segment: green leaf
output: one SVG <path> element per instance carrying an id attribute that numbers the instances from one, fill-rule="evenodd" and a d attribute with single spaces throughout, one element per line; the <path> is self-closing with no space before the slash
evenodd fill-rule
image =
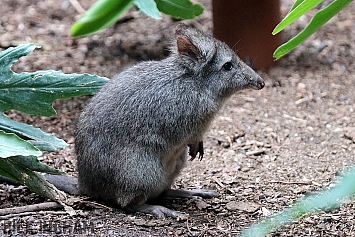
<path id="1" fill-rule="evenodd" d="M 8 133 L 2 130 L 0 130 L 0 158 L 5 158 L 18 155 L 37 155 L 39 156 L 43 154 L 33 145 L 22 139 L 15 134 L 13 133 Z"/>
<path id="2" fill-rule="evenodd" d="M 26 156 L 38 156 L 42 155 L 42 152 L 37 149 L 36 147 L 31 144 L 20 138 L 16 135 L 12 133 L 4 133 L 6 132 L 0 130 L 0 156 L 1 158 L 5 158 L 19 155 Z"/>
<path id="3" fill-rule="evenodd" d="M 40 128 L 35 128 L 31 125 L 24 124 L 13 120 L 3 115 L 0 110 L 0 129 L 8 133 L 13 133 L 22 139 L 27 140 L 39 149 L 43 151 L 54 151 L 58 149 L 64 149 L 67 145 L 63 140 L 59 139 L 52 135 L 44 132 Z M 20 155 L 19 153 L 15 155 Z"/>
<path id="4" fill-rule="evenodd" d="M 303 30 L 297 35 L 287 42 L 276 49 L 274 53 L 274 57 L 279 60 L 280 58 L 294 49 L 309 37 L 323 25 L 328 21 L 341 10 L 353 0 L 336 0 L 330 4 L 325 8 L 317 12 L 305 29 Z"/>
<path id="5" fill-rule="evenodd" d="M 28 142 L 37 148 L 41 151 L 52 152 L 56 151 L 58 149 L 62 149 L 62 147 L 58 148 L 55 147 L 49 143 L 42 141 L 31 140 L 27 140 L 27 142 Z M 63 143 L 65 143 L 65 146 L 63 147 L 67 146 L 67 145 L 63 140 L 59 139 L 57 139 L 63 141 Z"/>
<path id="6" fill-rule="evenodd" d="M 11 157 L 12 162 L 24 168 L 34 171 L 47 173 L 51 174 L 60 175 L 66 174 L 66 173 L 54 168 L 47 165 L 39 161 L 37 157 L 35 156 L 13 156 L 15 157 Z"/>
<path id="7" fill-rule="evenodd" d="M 296 0 L 292 7 L 291 6 L 290 13 L 292 11 L 299 5 L 304 1 L 306 0 Z"/>
<path id="8" fill-rule="evenodd" d="M 23 167 L 16 162 L 13 157 L 10 157 L 5 159 L 0 159 L 0 175 L 5 176 L 14 180 L 22 184 L 27 186 L 31 191 L 37 193 L 37 194 L 50 199 L 58 202 L 63 204 L 66 200 L 66 195 L 62 192 L 57 189 L 51 184 L 41 175 L 27 168 Z"/>
<path id="9" fill-rule="evenodd" d="M 156 4 L 154 0 L 134 0 L 134 4 L 140 9 L 140 11 L 149 16 L 155 19 L 161 19 L 160 11 L 158 9 Z"/>
<path id="10" fill-rule="evenodd" d="M 164 13 L 172 16 L 176 18 L 185 19 L 192 19 L 199 15 L 203 13 L 204 9 L 200 4 L 195 4 L 188 0 L 155 0 L 156 3 L 159 10 L 160 11 Z"/>
<path id="11" fill-rule="evenodd" d="M 119 19 L 119 17 L 133 5 L 134 0 L 98 0 L 94 5 L 90 7 L 88 11 L 72 26 L 71 31 L 71 35 L 75 37 L 79 37 L 91 34 L 101 29 L 108 27 Z"/>
<path id="12" fill-rule="evenodd" d="M 88 74 L 65 74 L 60 71 L 47 70 L 28 73 L 24 72 L 19 74 L 13 72 L 10 68 L 20 57 L 26 55 L 38 46 L 31 44 L 24 44 L 14 48 L 10 48 L 0 53 L 0 110 L 5 111 L 15 109 L 31 114 L 47 116 L 55 114 L 52 104 L 56 99 L 63 99 L 71 97 L 96 93 L 108 79 Z"/>
<path id="13" fill-rule="evenodd" d="M 321 2 L 324 0 L 303 0 L 301 3 L 299 0 L 299 3 L 293 10 L 289 12 L 281 22 L 277 25 L 272 33 L 274 35 L 280 32 L 281 31 L 300 17 L 316 6 Z M 294 6 L 296 5 L 297 1 L 296 2 Z"/>
<path id="14" fill-rule="evenodd" d="M 355 168 L 353 167 L 344 174 L 342 180 L 335 186 L 329 189 L 324 190 L 318 194 L 308 195 L 303 198 L 299 200 L 283 211 L 271 216 L 270 216 L 246 229 L 241 233 L 241 236 L 248 237 L 265 236 L 272 231 L 280 228 L 294 221 L 298 218 L 306 214 L 310 215 L 315 212 L 322 210 L 324 211 L 328 211 L 335 208 L 340 206 L 342 199 L 347 198 L 353 197 L 355 194 Z"/>
<path id="15" fill-rule="evenodd" d="M 6 168 L 3 168 L 1 165 L 2 162 L 0 160 L 0 176 L 4 176 L 18 182 L 19 180 L 18 178 L 14 176 L 10 173 L 6 171 Z"/>
<path id="16" fill-rule="evenodd" d="M 112 25 L 126 11 L 134 4 L 144 13 L 156 19 L 160 19 L 160 12 L 170 15 L 177 18 L 186 19 L 191 19 L 201 14 L 204 9 L 200 4 L 194 4 L 188 0 L 98 0 L 73 26 L 71 30 L 71 35 L 75 37 L 79 37 L 88 35 Z"/>

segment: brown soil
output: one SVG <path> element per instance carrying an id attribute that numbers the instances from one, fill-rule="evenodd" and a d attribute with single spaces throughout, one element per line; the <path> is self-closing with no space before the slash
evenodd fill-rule
<path id="1" fill-rule="evenodd" d="M 19 236 L 232 236 L 264 217 L 280 210 L 306 194 L 330 187 L 336 178 L 337 174 L 354 163 L 355 137 L 353 132 L 355 128 L 354 106 L 355 96 L 353 92 L 355 80 L 355 6 L 352 2 L 348 7 L 333 19 L 301 46 L 280 61 L 277 67 L 259 73 L 266 81 L 266 87 L 260 91 L 247 90 L 236 94 L 227 102 L 205 137 L 205 159 L 192 161 L 175 183 L 175 188 L 205 188 L 218 190 L 220 197 L 207 200 L 198 199 L 186 200 L 161 200 L 162 204 L 185 214 L 179 219 L 158 220 L 153 216 L 125 213 L 120 210 L 106 208 L 91 204 L 76 205 L 77 217 L 54 211 L 2 219 L 0 223 L 0 235 Z M 31 42 L 43 47 L 21 59 L 13 68 L 16 72 L 52 69 L 61 70 L 67 73 L 89 73 L 109 77 L 138 61 L 164 58 L 168 53 L 168 48 L 176 22 L 165 16 L 158 22 L 131 10 L 122 22 L 93 36 L 75 40 L 69 37 L 68 32 L 79 15 L 68 1 L 3 0 L 0 9 L 0 50 L 26 42 Z M 43 162 L 75 175 L 75 157 L 73 153 L 73 130 L 77 116 L 88 101 L 89 96 L 55 102 L 58 114 L 49 118 L 27 115 L 12 111 L 9 116 L 52 133 L 68 142 L 69 148 L 41 157 Z M 349 201 L 336 210 L 310 215 L 275 232 L 272 236 L 354 236 L 354 201 Z M 0 208 L 44 202 L 43 198 L 29 192 L 25 187 L 0 184 Z M 207 9 L 203 15 L 190 23 L 203 30 L 210 30 L 212 26 L 210 1 L 203 1 Z M 283 38 L 288 39 L 305 26 L 311 16 L 306 16 L 286 30 Z M 286 13 L 293 1 L 283 1 L 282 12 Z M 87 9 L 93 1 L 81 1 L 82 6 Z M 241 202 L 241 206 L 232 201 Z"/>

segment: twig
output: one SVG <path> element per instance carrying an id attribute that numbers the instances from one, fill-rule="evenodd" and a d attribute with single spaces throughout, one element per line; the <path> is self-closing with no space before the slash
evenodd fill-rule
<path id="1" fill-rule="evenodd" d="M 300 105 L 302 103 L 307 102 L 313 99 L 312 96 L 308 97 L 307 95 L 306 97 L 299 99 L 296 101 L 295 102 L 296 105 Z"/>
<path id="2" fill-rule="evenodd" d="M 225 184 L 224 186 L 219 179 L 215 177 L 212 177 L 212 178 L 220 187 L 224 189 L 225 188 Z"/>
<path id="3" fill-rule="evenodd" d="M 300 122 L 307 123 L 307 120 L 302 119 L 288 115 L 289 114 L 283 114 L 283 117 L 289 119 L 293 120 L 294 121 Z"/>
<path id="4" fill-rule="evenodd" d="M 99 203 L 90 201 L 83 200 L 79 201 L 84 204 L 88 204 L 94 206 L 103 208 L 107 209 L 112 210 L 113 208 L 107 206 Z"/>
<path id="5" fill-rule="evenodd" d="M 36 212 L 44 210 L 53 209 L 58 209 L 63 207 L 62 205 L 56 202 L 45 202 L 47 203 L 43 203 L 30 205 L 25 206 L 8 208 L 0 209 L 0 216 L 2 216 L 10 214 L 15 214 L 27 212 Z"/>
<path id="6" fill-rule="evenodd" d="M 229 145 L 230 145 L 230 149 L 233 149 L 233 142 L 230 136 L 227 137 L 228 141 Z"/>
<path id="7" fill-rule="evenodd" d="M 307 154 L 308 156 L 313 157 L 317 159 L 322 155 L 324 154 L 324 151 L 321 151 L 321 152 L 315 155 L 311 154 Z"/>
<path id="8" fill-rule="evenodd" d="M 216 139 L 219 145 L 222 145 L 223 148 L 230 148 L 232 145 L 232 139 L 231 141 L 230 136 L 228 140 L 226 140 L 216 137 L 212 136 L 208 136 L 208 137 L 214 139 L 215 141 Z"/>
<path id="9" fill-rule="evenodd" d="M 29 216 L 38 215 L 46 215 L 50 214 L 55 215 L 64 215 L 69 214 L 65 211 L 41 211 L 37 212 L 37 211 L 35 212 L 28 212 L 18 213 L 10 214 L 2 216 L 0 216 L 0 220 L 7 220 L 16 217 Z"/>
<path id="10" fill-rule="evenodd" d="M 316 154 L 316 156 L 314 157 L 318 158 L 325 153 L 324 152 L 324 151 L 319 152 L 321 153 Z"/>
<path id="11" fill-rule="evenodd" d="M 269 183 L 273 183 L 288 184 L 292 184 L 307 185 L 311 185 L 312 183 L 312 181 L 299 182 L 295 182 L 279 181 L 266 181 Z"/>
<path id="12" fill-rule="evenodd" d="M 80 3 L 76 0 L 69 0 L 69 1 L 76 10 L 78 13 L 83 14 L 87 11 L 80 5 Z"/>
<path id="13" fill-rule="evenodd" d="M 186 220 L 186 228 L 188 232 L 191 232 L 189 225 L 188 218 Z"/>

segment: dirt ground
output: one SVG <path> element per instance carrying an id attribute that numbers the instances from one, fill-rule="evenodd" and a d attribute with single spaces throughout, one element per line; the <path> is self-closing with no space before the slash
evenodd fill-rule
<path id="1" fill-rule="evenodd" d="M 120 210 L 103 207 L 89 202 L 75 206 L 78 215 L 70 216 L 58 210 L 0 218 L 0 236 L 202 236 L 235 236 L 243 229 L 271 214 L 281 210 L 306 194 L 331 187 L 340 172 L 354 163 L 355 139 L 354 93 L 355 73 L 355 6 L 352 2 L 348 7 L 333 19 L 301 46 L 281 60 L 277 66 L 266 71 L 257 72 L 266 80 L 266 86 L 262 91 L 247 90 L 236 94 L 225 105 L 205 137 L 205 159 L 191 161 L 176 182 L 174 187 L 181 189 L 204 188 L 217 190 L 221 196 L 211 199 L 193 199 L 161 200 L 161 204 L 183 213 L 182 218 L 158 220 L 154 216 L 124 213 Z M 92 36 L 76 40 L 68 36 L 69 29 L 79 15 L 68 1 L 2 0 L 0 10 L 0 50 L 26 42 L 31 42 L 43 47 L 21 59 L 13 68 L 16 72 L 52 69 L 72 73 L 89 73 L 109 77 L 138 61 L 165 58 L 168 54 L 168 47 L 173 36 L 173 29 L 177 22 L 165 16 L 159 22 L 140 14 L 136 11 L 130 11 L 119 24 Z M 58 114 L 49 118 L 27 115 L 13 111 L 8 113 L 11 118 L 34 125 L 63 139 L 70 145 L 66 149 L 41 157 L 42 161 L 75 176 L 75 157 L 73 153 L 73 131 L 77 117 L 90 97 L 82 97 L 54 103 Z M 336 210 L 307 216 L 275 232 L 271 236 L 355 236 L 354 201 L 349 200 Z M 46 202 L 47 201 L 24 188 L 0 183 L 0 208 Z M 210 1 L 205 0 L 206 12 L 194 21 L 187 21 L 203 30 L 212 30 Z M 311 18 L 307 15 L 286 30 L 283 38 L 288 39 L 299 31 Z M 282 13 L 286 13 L 293 1 L 285 0 L 282 5 Z M 86 10 L 93 1 L 79 1 Z"/>

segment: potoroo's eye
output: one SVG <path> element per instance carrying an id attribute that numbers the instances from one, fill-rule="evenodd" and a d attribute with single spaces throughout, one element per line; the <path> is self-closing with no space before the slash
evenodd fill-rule
<path id="1" fill-rule="evenodd" d="M 233 66 L 232 62 L 227 62 L 223 65 L 223 69 L 227 71 L 231 70 L 233 67 Z"/>

